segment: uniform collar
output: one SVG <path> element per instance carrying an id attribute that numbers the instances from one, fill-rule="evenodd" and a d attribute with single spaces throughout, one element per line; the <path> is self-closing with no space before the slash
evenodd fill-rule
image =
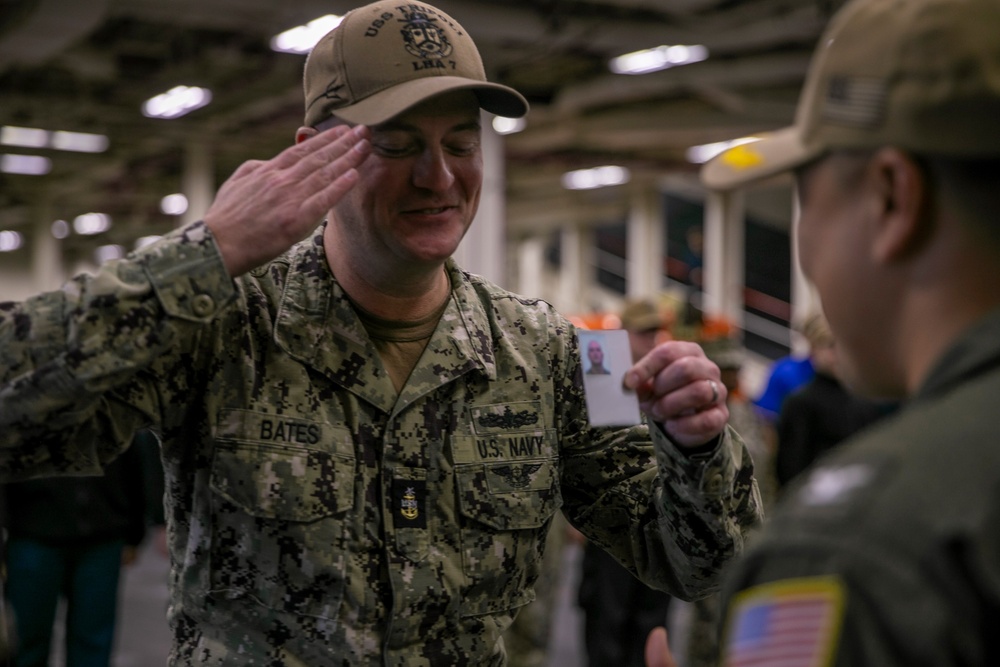
<path id="1" fill-rule="evenodd" d="M 468 372 L 480 372 L 492 381 L 496 376 L 493 330 L 485 307 L 476 290 L 475 279 L 464 273 L 450 258 L 446 264 L 451 283 L 451 297 L 421 359 L 398 396 L 378 355 L 348 298 L 330 270 L 322 244 L 324 226 L 310 237 L 289 250 L 289 269 L 279 303 L 274 330 L 276 344 L 292 357 L 310 366 L 337 384 L 386 412 L 397 412 L 422 396 Z"/>
<path id="2" fill-rule="evenodd" d="M 921 397 L 948 391 L 956 385 L 969 379 L 1000 364 L 1000 309 L 995 309 L 966 330 L 933 365 L 917 395 Z"/>

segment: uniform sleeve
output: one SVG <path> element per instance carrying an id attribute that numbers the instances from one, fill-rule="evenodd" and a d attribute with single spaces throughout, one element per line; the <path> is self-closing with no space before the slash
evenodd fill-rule
<path id="1" fill-rule="evenodd" d="M 994 664 L 985 641 L 996 621 L 997 601 L 985 601 L 986 588 L 972 578 L 977 568 L 971 557 L 979 546 L 957 543 L 921 554 L 909 553 L 878 537 L 840 534 L 850 528 L 825 526 L 824 535 L 804 527 L 775 540 L 768 537 L 735 565 L 727 580 L 723 596 L 722 660 L 718 664 L 740 664 L 753 658 L 760 664 L 774 664 L 779 657 L 818 667 L 854 667 L 862 664 L 882 667 L 955 667 L 959 665 Z"/>
<path id="2" fill-rule="evenodd" d="M 564 511 L 571 522 L 591 540 L 605 548 L 619 561 L 649 585 L 686 600 L 702 597 L 717 589 L 722 566 L 743 550 L 744 541 L 762 519 L 760 497 L 753 475 L 753 462 L 737 432 L 727 428 L 714 451 L 705 456 L 688 457 L 656 427 L 640 426 L 618 430 L 586 427 L 581 382 L 571 384 L 563 399 L 568 426 L 565 430 L 563 482 Z"/>
<path id="3" fill-rule="evenodd" d="M 237 295 L 207 227 L 198 221 L 121 260 L 107 263 L 94 275 L 79 275 L 57 291 L 42 294 L 26 301 L 0 303 L 0 474 L 5 480 L 57 474 L 99 474 L 102 465 L 127 447 L 137 427 L 157 423 L 173 397 L 189 392 L 193 350 L 200 333 Z"/>

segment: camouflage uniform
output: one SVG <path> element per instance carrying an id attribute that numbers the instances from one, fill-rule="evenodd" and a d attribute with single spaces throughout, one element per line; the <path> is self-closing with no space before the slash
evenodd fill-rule
<path id="1" fill-rule="evenodd" d="M 741 550 L 745 533 L 759 518 L 751 460 L 731 430 L 711 454 L 687 457 L 656 430 L 652 444 L 646 427 L 618 430 L 587 428 L 581 366 L 572 326 L 543 302 L 508 293 L 448 263 L 453 294 L 420 361 L 399 394 L 324 258 L 321 229 L 283 256 L 235 281 L 229 279 L 207 226 L 196 222 L 89 277 L 79 277 L 57 292 L 0 307 L 0 468 L 6 478 L 57 473 L 96 473 L 127 444 L 136 428 L 152 423 L 162 438 L 172 567 L 169 617 L 174 637 L 171 665 L 504 665 L 503 633 L 518 608 L 531 600 L 549 524 L 559 509 L 591 539 L 605 545 L 647 581 L 686 598 L 713 588 L 721 565 Z"/>

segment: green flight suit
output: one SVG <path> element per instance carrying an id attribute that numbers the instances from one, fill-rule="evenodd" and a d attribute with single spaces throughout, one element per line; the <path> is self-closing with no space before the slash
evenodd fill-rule
<path id="1" fill-rule="evenodd" d="M 728 614 L 723 639 L 726 664 L 778 664 L 778 654 L 790 664 L 851 667 L 948 667 L 1000 664 L 995 632 L 1000 618 L 1000 446 L 997 435 L 997 415 L 1000 404 L 1000 311 L 995 311 L 960 336 L 934 365 L 916 396 L 899 410 L 831 451 L 787 489 L 760 537 L 726 578 L 724 598 Z"/>

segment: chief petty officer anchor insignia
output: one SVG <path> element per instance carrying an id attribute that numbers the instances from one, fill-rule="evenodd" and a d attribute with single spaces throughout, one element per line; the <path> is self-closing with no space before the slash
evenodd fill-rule
<path id="1" fill-rule="evenodd" d="M 426 498 L 426 481 L 418 480 L 396 479 L 393 483 L 393 493 L 394 503 L 398 509 L 399 520 L 395 523 L 397 528 L 426 528 L 426 515 L 421 506 Z"/>

